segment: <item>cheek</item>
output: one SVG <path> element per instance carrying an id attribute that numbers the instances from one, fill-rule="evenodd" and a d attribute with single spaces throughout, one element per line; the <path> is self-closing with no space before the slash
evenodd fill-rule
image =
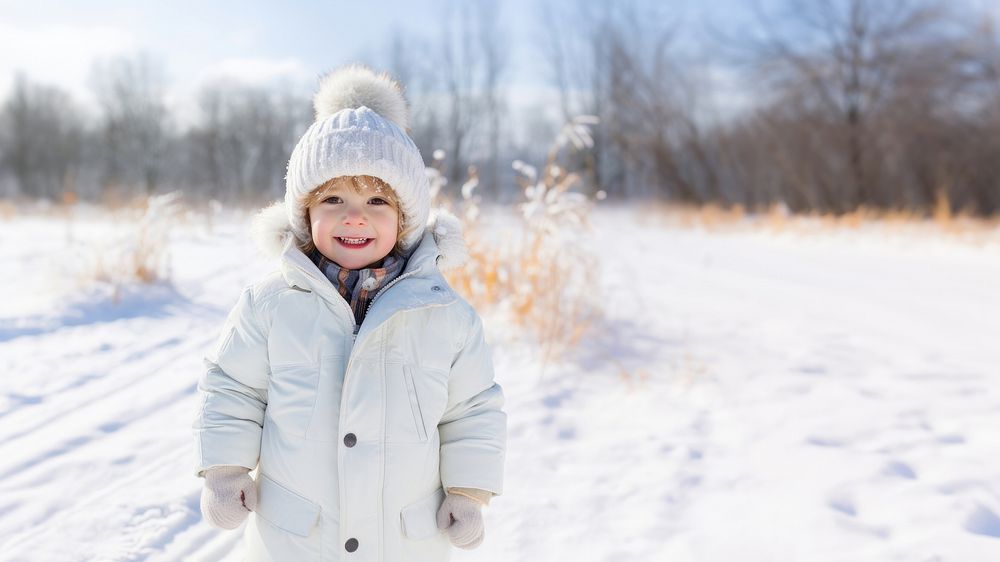
<path id="1" fill-rule="evenodd" d="M 388 214 L 380 218 L 379 225 L 380 234 L 384 237 L 390 237 L 395 238 L 398 233 L 398 220 L 394 210 L 392 214 Z"/>
<path id="2" fill-rule="evenodd" d="M 309 223 L 310 227 L 310 232 L 314 242 L 315 243 L 320 240 L 324 240 L 327 238 L 326 234 L 329 230 L 329 218 L 324 216 L 322 213 L 311 214 Z"/>
<path id="3" fill-rule="evenodd" d="M 314 230 L 315 229 L 330 225 L 331 221 L 333 221 L 336 213 L 330 208 L 319 207 L 310 211 L 310 222 Z"/>
<path id="4" fill-rule="evenodd" d="M 313 236 L 315 237 L 322 228 L 323 221 L 320 217 L 316 216 L 312 216 L 310 219 L 310 229 Z"/>

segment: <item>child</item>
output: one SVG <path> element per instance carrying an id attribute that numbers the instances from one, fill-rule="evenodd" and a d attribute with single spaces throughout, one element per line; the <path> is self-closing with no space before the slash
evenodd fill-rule
<path id="1" fill-rule="evenodd" d="M 438 268 L 460 265 L 466 251 L 457 219 L 442 212 L 428 225 L 430 195 L 422 157 L 407 133 L 407 107 L 396 82 L 358 65 L 338 70 L 324 79 L 314 101 L 317 117 L 296 146 L 289 160 L 284 201 L 260 212 L 253 227 L 260 246 L 279 256 L 280 269 L 244 290 L 228 318 L 198 386 L 203 398 L 195 423 L 199 476 L 206 478 L 200 506 L 208 522 L 230 530 L 249 518 L 245 533 L 247 560 L 305 561 L 336 560 L 400 562 L 446 561 L 451 547 L 474 548 L 484 539 L 481 507 L 501 491 L 506 438 L 503 389 L 494 382 L 490 353 L 478 314 L 449 287 Z"/>

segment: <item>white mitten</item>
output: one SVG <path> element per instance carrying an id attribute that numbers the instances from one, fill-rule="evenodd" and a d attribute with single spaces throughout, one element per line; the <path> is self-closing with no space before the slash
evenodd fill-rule
<path id="1" fill-rule="evenodd" d="M 437 525 L 439 529 L 447 529 L 451 543 L 457 547 L 465 549 L 473 549 L 480 545 L 484 537 L 484 524 L 481 510 L 482 502 L 470 498 L 463 495 L 448 493 L 437 513 Z"/>
<path id="2" fill-rule="evenodd" d="M 201 510 L 205 518 L 211 525 L 224 529 L 236 529 L 256 507 L 257 495 L 253 479 L 248 475 L 249 469 L 238 466 L 222 466 L 205 470 L 205 482 L 201 497 Z"/>

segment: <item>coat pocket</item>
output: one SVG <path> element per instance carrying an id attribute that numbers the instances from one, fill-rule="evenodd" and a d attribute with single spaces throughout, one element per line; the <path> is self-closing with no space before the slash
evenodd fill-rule
<path id="1" fill-rule="evenodd" d="M 415 374 L 413 369 L 408 365 L 397 363 L 388 363 L 385 370 L 386 384 L 386 401 L 387 415 L 386 438 L 387 442 L 400 443 L 422 443 L 427 441 L 427 433 L 421 406 L 422 397 L 419 392 L 419 385 L 414 381 Z"/>
<path id="2" fill-rule="evenodd" d="M 305 436 L 309 440 L 326 442 L 339 441 L 339 420 L 341 397 L 345 366 L 345 358 L 340 355 L 326 355 L 321 358 L 312 414 L 309 423 L 309 427 Z"/>
<path id="3" fill-rule="evenodd" d="M 420 404 L 420 398 L 415 385 L 413 376 L 413 368 L 408 365 L 403 365 L 403 371 L 404 379 L 409 400 L 411 413 L 417 433 L 418 441 L 423 442 L 427 440 L 427 436 L 426 427 Z"/>
<path id="4" fill-rule="evenodd" d="M 437 512 L 444 500 L 445 494 L 443 488 L 439 488 L 431 494 L 417 501 L 402 508 L 400 516 L 403 533 L 408 538 L 414 540 L 422 540 L 433 536 L 439 532 L 436 520 Z"/>
<path id="5" fill-rule="evenodd" d="M 289 490 L 263 474 L 259 474 L 257 479 L 258 493 L 258 501 L 255 513 L 277 527 L 299 536 L 308 537 L 311 531 L 316 524 L 321 510 L 320 506 L 294 492 Z"/>

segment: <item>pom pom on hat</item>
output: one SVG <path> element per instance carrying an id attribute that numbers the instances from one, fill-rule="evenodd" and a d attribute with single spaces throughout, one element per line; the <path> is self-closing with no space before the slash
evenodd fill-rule
<path id="1" fill-rule="evenodd" d="M 384 118 L 393 122 L 402 129 L 408 129 L 408 109 L 399 84 L 386 73 L 377 74 L 365 66 L 356 64 L 344 67 L 327 75 L 322 79 L 319 89 L 313 99 L 316 120 L 321 121 L 343 109 L 355 109 L 363 106 L 367 107 Z"/>

